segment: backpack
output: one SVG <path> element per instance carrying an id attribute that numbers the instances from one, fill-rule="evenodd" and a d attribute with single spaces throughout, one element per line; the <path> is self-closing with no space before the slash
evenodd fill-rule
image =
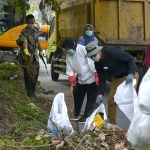
<path id="1" fill-rule="evenodd" d="M 20 47 L 24 46 L 23 45 L 23 41 L 21 41 L 21 34 L 25 36 L 23 33 L 21 33 L 16 41 L 16 44 Z"/>
<path id="2" fill-rule="evenodd" d="M 16 44 L 20 47 L 22 47 L 22 43 L 24 42 L 21 41 L 20 34 L 19 37 L 16 41 Z"/>

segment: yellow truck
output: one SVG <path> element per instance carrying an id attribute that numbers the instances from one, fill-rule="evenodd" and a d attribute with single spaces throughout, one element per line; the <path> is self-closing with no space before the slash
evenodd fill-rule
<path id="1" fill-rule="evenodd" d="M 47 50 L 47 62 L 51 64 L 51 74 L 52 80 L 57 81 L 59 77 L 59 74 L 65 74 L 65 70 L 66 66 L 65 61 L 65 51 L 62 50 L 62 44 L 65 39 L 69 37 L 77 40 L 83 33 L 83 29 L 86 23 L 91 23 L 94 27 L 94 32 L 98 40 L 100 45 L 111 47 L 118 47 L 134 56 L 137 60 L 137 64 L 139 68 L 140 73 L 144 72 L 143 71 L 143 64 L 146 50 L 150 40 L 150 20 L 149 16 L 150 12 L 149 5 L 150 7 L 150 2 L 146 0 L 64 0 L 61 6 L 63 12 L 56 12 L 55 16 L 51 23 L 51 36 L 49 40 L 49 46 Z"/>
<path id="2" fill-rule="evenodd" d="M 16 45 L 16 40 L 17 40 L 21 32 L 26 26 L 25 22 L 26 12 L 21 13 L 16 11 L 16 9 L 15 4 L 11 4 L 10 5 L 9 0 L 0 0 L 0 60 L 5 61 L 15 61 L 15 57 L 16 57 L 13 53 L 11 56 L 10 52 L 15 52 L 12 50 L 19 48 L 17 44 Z M 41 27 L 37 24 L 36 24 L 40 29 L 41 33 L 40 31 L 39 39 L 42 49 L 47 49 L 48 45 L 48 41 L 50 25 L 42 25 Z M 7 51 L 8 53 L 5 52 Z"/>

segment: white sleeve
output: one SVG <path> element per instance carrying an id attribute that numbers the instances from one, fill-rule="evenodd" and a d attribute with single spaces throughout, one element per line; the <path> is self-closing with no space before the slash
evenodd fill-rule
<path id="1" fill-rule="evenodd" d="M 76 51 L 77 50 L 84 58 L 86 56 L 87 52 L 85 48 L 85 46 L 81 45 L 78 44 L 77 47 Z"/>
<path id="2" fill-rule="evenodd" d="M 66 75 L 69 76 L 73 76 L 73 69 L 68 58 L 68 55 L 66 58 Z"/>
<path id="3" fill-rule="evenodd" d="M 93 60 L 89 58 L 87 58 L 88 65 L 90 70 L 92 71 L 90 72 L 94 72 L 92 73 L 96 72 L 95 65 Z"/>

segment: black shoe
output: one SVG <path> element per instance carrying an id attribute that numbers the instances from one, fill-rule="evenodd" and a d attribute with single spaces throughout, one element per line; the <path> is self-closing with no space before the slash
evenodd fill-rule
<path id="1" fill-rule="evenodd" d="M 85 123 L 87 118 L 87 117 L 83 115 L 77 122 L 80 123 Z"/>

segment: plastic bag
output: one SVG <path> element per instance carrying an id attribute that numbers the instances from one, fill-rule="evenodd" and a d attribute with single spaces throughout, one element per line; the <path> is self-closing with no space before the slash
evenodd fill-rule
<path id="1" fill-rule="evenodd" d="M 125 81 L 118 86 L 116 92 L 114 96 L 114 100 L 118 105 L 121 110 L 127 117 L 130 121 L 131 121 L 138 106 L 138 97 L 134 88 L 135 84 L 136 84 L 136 80 L 134 78 L 133 82 L 126 85 L 125 82 Z"/>
<path id="2" fill-rule="evenodd" d="M 143 78 L 139 88 L 138 96 L 139 98 L 139 106 L 142 113 L 149 114 L 150 116 L 150 69 L 148 69 L 148 70 L 144 77 Z"/>
<path id="3" fill-rule="evenodd" d="M 64 93 L 58 93 L 55 97 L 53 102 L 51 110 L 49 115 L 49 119 L 50 117 L 51 119 L 52 120 L 48 119 L 47 129 L 50 131 L 54 130 L 52 129 L 57 127 L 54 126 L 56 125 L 60 131 L 64 129 L 66 130 L 67 128 L 69 132 L 69 134 L 72 134 L 74 131 L 72 126 L 69 120 L 69 117 L 68 117 L 66 104 L 64 100 Z M 51 122 L 53 121 L 55 124 L 55 125 Z"/>
<path id="4" fill-rule="evenodd" d="M 87 118 L 85 123 L 84 128 L 82 131 L 82 132 L 86 130 L 89 130 L 90 127 L 92 122 L 93 122 L 94 118 L 97 113 L 102 112 L 104 115 L 104 120 L 107 120 L 107 117 L 104 104 L 102 103 L 91 115 Z"/>
<path id="5" fill-rule="evenodd" d="M 130 143 L 131 141 L 131 143 L 136 150 L 146 150 L 150 149 L 150 113 L 150 104 L 149 100 L 150 96 L 150 89 L 148 85 L 149 84 L 150 86 L 150 71 L 149 69 L 143 78 L 143 79 L 140 85 L 138 98 L 139 100 L 139 107 L 138 107 L 129 127 L 127 134 L 127 138 Z"/>
<path id="6" fill-rule="evenodd" d="M 131 122 L 130 126 L 127 133 L 127 138 L 128 140 L 136 150 L 148 150 L 150 147 L 150 116 L 142 113 L 141 112 L 139 108 L 137 108 L 137 110 L 133 119 Z"/>
<path id="7" fill-rule="evenodd" d="M 94 124 L 94 126 L 95 126 L 99 129 L 101 129 L 104 123 L 104 121 L 102 117 L 98 114 L 96 114 L 91 124 L 91 125 Z"/>

